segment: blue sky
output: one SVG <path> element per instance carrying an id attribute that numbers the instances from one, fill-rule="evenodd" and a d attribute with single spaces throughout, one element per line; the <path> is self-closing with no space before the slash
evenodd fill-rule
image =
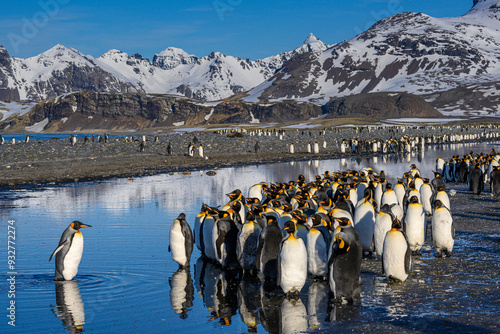
<path id="1" fill-rule="evenodd" d="M 0 44 L 4 45 L 12 56 L 24 58 L 34 56 L 59 43 L 97 57 L 111 49 L 117 49 L 131 54 L 139 53 L 148 58 L 170 46 L 178 47 L 198 56 L 204 56 L 214 51 L 245 58 L 258 59 L 293 49 L 301 44 L 311 32 L 326 43 L 331 44 L 348 39 L 365 30 L 378 20 L 384 17 L 406 11 L 422 12 L 435 17 L 456 16 L 465 14 L 472 7 L 472 0 L 321 0 L 317 1 L 279 0 L 205 0 L 187 1 L 87 0 L 26 0 L 3 2 L 0 14 Z"/>

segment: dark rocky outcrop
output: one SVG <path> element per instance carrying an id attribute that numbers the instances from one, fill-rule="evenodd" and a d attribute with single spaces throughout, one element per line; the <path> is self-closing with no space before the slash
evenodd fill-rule
<path id="1" fill-rule="evenodd" d="M 48 119 L 48 124 L 44 127 L 44 131 L 67 131 L 100 129 L 115 130 L 140 129 L 181 125 L 196 126 L 201 125 L 238 123 L 242 124 L 254 122 L 271 123 L 281 123 L 306 120 L 320 116 L 322 112 L 320 106 L 307 103 L 287 102 L 272 104 L 252 104 L 239 101 L 231 101 L 223 102 L 214 107 L 203 105 L 198 101 L 167 95 L 152 95 L 137 93 L 100 93 L 92 91 L 82 91 L 36 104 L 26 115 L 6 120 L 0 128 L 10 125 L 8 131 L 23 130 L 27 127 Z"/>
<path id="2" fill-rule="evenodd" d="M 412 94 L 404 93 L 387 93 L 368 93 L 353 95 L 336 99 L 328 103 L 323 106 L 323 113 L 328 114 L 326 118 L 343 117 L 370 117 L 374 118 L 395 117 L 437 117 L 442 115 L 421 97 Z"/>
<path id="3" fill-rule="evenodd" d="M 17 88 L 9 87 L 9 77 L 13 77 L 13 73 L 11 65 L 11 60 L 8 51 L 0 44 L 0 100 L 7 101 L 11 101 L 12 100 L 17 101 L 20 97 Z"/>

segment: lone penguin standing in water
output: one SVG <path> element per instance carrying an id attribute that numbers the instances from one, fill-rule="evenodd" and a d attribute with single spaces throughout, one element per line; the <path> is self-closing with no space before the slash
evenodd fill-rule
<path id="1" fill-rule="evenodd" d="M 84 224 L 79 221 L 73 221 L 67 229 L 63 233 L 60 239 L 59 244 L 50 257 L 49 262 L 56 254 L 55 281 L 70 280 L 77 274 L 83 251 L 83 236 L 79 229 L 82 227 L 91 227 L 93 226 Z"/>

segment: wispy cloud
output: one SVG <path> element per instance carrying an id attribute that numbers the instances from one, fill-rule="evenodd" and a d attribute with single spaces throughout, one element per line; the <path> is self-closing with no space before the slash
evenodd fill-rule
<path id="1" fill-rule="evenodd" d="M 214 8 L 210 6 L 197 6 L 193 7 L 187 8 L 180 10 L 183 12 L 209 12 L 214 11 Z"/>

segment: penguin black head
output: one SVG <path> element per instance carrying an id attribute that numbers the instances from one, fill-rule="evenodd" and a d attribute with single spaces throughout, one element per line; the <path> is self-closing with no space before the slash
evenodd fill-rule
<path id="1" fill-rule="evenodd" d="M 179 214 L 179 216 L 175 219 L 180 220 L 186 220 L 186 215 L 183 213 Z"/>
<path id="2" fill-rule="evenodd" d="M 245 200 L 247 204 L 256 204 L 260 202 L 258 198 L 246 198 Z"/>
<path id="3" fill-rule="evenodd" d="M 435 209 L 439 208 L 444 207 L 444 205 L 441 200 L 437 199 L 438 200 L 435 200 L 433 204 Z"/>
<path id="4" fill-rule="evenodd" d="M 409 200 L 410 203 L 418 203 L 418 199 L 417 196 L 412 196 Z"/>
<path id="5" fill-rule="evenodd" d="M 311 220 L 312 220 L 313 227 L 316 226 L 321 225 L 322 221 L 322 219 L 320 215 L 316 214 L 315 214 L 311 216 Z"/>
<path id="6" fill-rule="evenodd" d="M 241 196 L 242 196 L 242 193 L 240 189 L 237 189 L 232 192 L 227 194 L 226 195 L 231 199 L 229 200 L 233 201 L 237 199 Z"/>
<path id="7" fill-rule="evenodd" d="M 339 218 L 335 218 L 335 219 L 339 224 L 342 227 L 349 226 L 347 225 L 351 224 L 351 222 L 349 218 L 345 217 L 341 217 Z"/>
<path id="8" fill-rule="evenodd" d="M 294 218 L 300 223 L 305 223 L 306 221 L 305 217 L 304 216 L 300 210 L 294 210 L 289 214 L 291 214 L 293 218 Z"/>
<path id="9" fill-rule="evenodd" d="M 370 200 L 371 199 L 373 195 L 372 190 L 372 189 L 368 187 L 364 189 L 364 197 L 366 200 Z"/>
<path id="10" fill-rule="evenodd" d="M 293 211 L 293 206 L 289 203 L 284 203 L 283 205 L 282 203 L 282 208 L 285 212 L 289 212 Z"/>
<path id="11" fill-rule="evenodd" d="M 267 223 L 269 224 L 273 223 L 277 223 L 277 221 L 276 217 L 275 217 L 271 215 L 266 215 Z"/>
<path id="12" fill-rule="evenodd" d="M 81 227 L 93 227 L 90 225 L 84 224 L 79 221 L 73 221 L 70 225 L 72 228 L 78 231 Z"/>
<path id="13" fill-rule="evenodd" d="M 398 229 L 398 230 L 402 228 L 402 224 L 401 223 L 398 219 L 394 217 L 393 221 L 392 222 L 392 229 Z"/>
<path id="14" fill-rule="evenodd" d="M 254 212 L 253 214 L 250 210 L 248 213 L 247 211 L 246 220 L 247 221 L 254 221 L 255 219 L 255 217 Z"/>
<path id="15" fill-rule="evenodd" d="M 285 230 L 290 234 L 294 233 L 296 229 L 295 223 L 292 221 L 287 221 L 284 225 L 283 231 L 284 230 Z"/>
<path id="16" fill-rule="evenodd" d="M 390 213 L 392 213 L 391 209 L 391 205 L 387 204 L 384 204 L 380 209 L 381 212 L 389 214 Z"/>

